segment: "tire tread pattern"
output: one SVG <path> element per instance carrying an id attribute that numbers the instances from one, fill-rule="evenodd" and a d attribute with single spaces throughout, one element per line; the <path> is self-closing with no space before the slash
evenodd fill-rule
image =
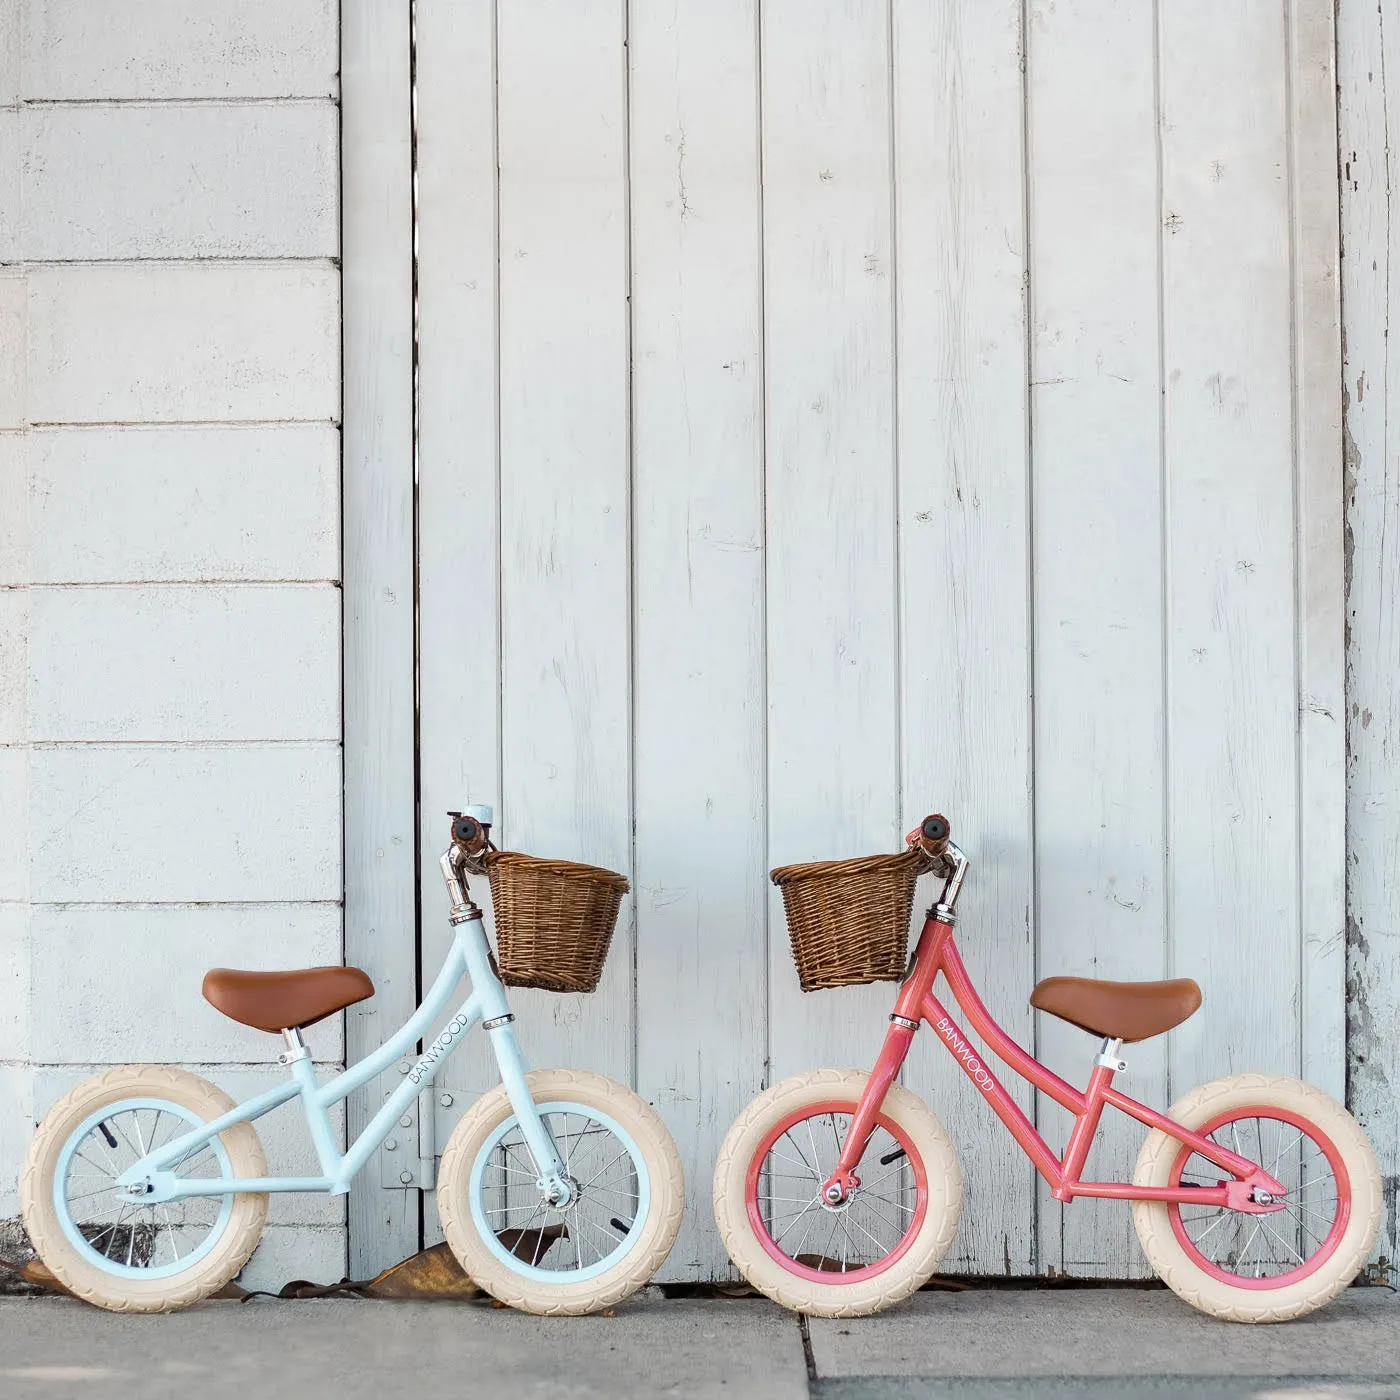
<path id="1" fill-rule="evenodd" d="M 891 1085 L 882 1110 L 917 1141 L 931 1185 L 941 1176 L 945 1184 L 941 1216 L 931 1204 L 920 1237 L 907 1254 L 884 1274 L 856 1285 L 816 1285 L 782 1271 L 754 1236 L 745 1210 L 731 1209 L 733 1201 L 743 1199 L 743 1187 L 753 1151 L 773 1125 L 805 1102 L 818 1102 L 833 1095 L 858 1099 L 869 1076 L 863 1069 L 816 1069 L 779 1082 L 754 1100 L 736 1119 L 722 1144 L 715 1168 L 713 1197 L 716 1220 L 726 1251 L 752 1286 L 790 1311 L 824 1317 L 845 1318 L 869 1315 L 893 1306 L 927 1282 L 950 1247 L 960 1221 L 962 1201 L 962 1171 L 953 1142 L 936 1116 L 920 1098 L 899 1084 Z M 847 1299 L 839 1295 L 843 1287 L 850 1291 Z"/>
<path id="2" fill-rule="evenodd" d="M 76 1254 L 63 1233 L 52 1205 L 52 1172 L 67 1137 L 96 1106 L 130 1097 L 167 1097 L 206 1116 L 206 1122 L 236 1107 L 224 1090 L 191 1073 L 164 1065 L 134 1064 L 111 1069 L 80 1083 L 57 1101 L 44 1118 L 32 1141 L 19 1179 L 24 1225 L 37 1255 L 71 1294 L 103 1310 L 125 1313 L 169 1312 L 189 1306 L 219 1291 L 244 1267 L 261 1239 L 269 1207 L 266 1193 L 239 1193 L 225 1235 L 213 1251 L 190 1270 L 163 1280 L 129 1280 L 105 1273 Z M 262 1146 L 251 1123 L 242 1123 L 219 1135 L 232 1160 L 235 1175 L 264 1176 L 268 1173 Z"/>
<path id="3" fill-rule="evenodd" d="M 587 1070 L 554 1069 L 529 1072 L 526 1079 L 535 1102 L 574 1101 L 602 1110 L 622 1124 L 634 1138 L 647 1161 L 651 1183 L 650 1219 L 644 1226 L 644 1236 L 616 1267 L 578 1285 L 547 1285 L 523 1278 L 498 1261 L 479 1240 L 470 1210 L 470 1171 L 482 1139 L 513 1112 L 503 1085 L 477 1100 L 454 1128 L 438 1168 L 438 1205 L 443 1231 L 459 1263 L 478 1286 L 502 1303 L 523 1312 L 548 1316 L 584 1315 L 615 1306 L 650 1281 L 669 1255 L 680 1226 L 684 1205 L 683 1167 L 674 1140 L 652 1107 L 626 1086 Z"/>
<path id="4" fill-rule="evenodd" d="M 1351 1180 L 1352 1216 L 1336 1254 L 1311 1277 L 1283 1290 L 1280 1298 L 1265 1292 L 1235 1288 L 1209 1277 L 1193 1264 L 1173 1233 L 1167 1208 L 1160 1202 L 1134 1202 L 1134 1222 L 1144 1253 L 1163 1282 L 1194 1308 L 1223 1320 L 1244 1323 L 1271 1323 L 1295 1319 L 1323 1307 L 1354 1279 L 1372 1250 L 1383 1212 L 1382 1181 L 1374 1152 L 1359 1125 L 1341 1104 L 1321 1090 L 1288 1076 L 1256 1072 L 1225 1077 L 1199 1086 L 1175 1103 L 1167 1116 L 1192 1129 L 1229 1109 L 1248 1103 L 1285 1108 L 1307 1118 L 1328 1133 L 1344 1157 Z M 1180 1148 L 1178 1140 L 1155 1129 L 1143 1144 L 1134 1173 L 1135 1185 L 1163 1185 Z"/>

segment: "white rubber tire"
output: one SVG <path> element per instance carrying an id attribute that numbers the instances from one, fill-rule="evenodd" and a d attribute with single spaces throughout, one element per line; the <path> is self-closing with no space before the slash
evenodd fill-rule
<path id="1" fill-rule="evenodd" d="M 721 1147 L 714 1174 L 713 1199 L 716 1221 L 727 1253 L 751 1285 L 777 1303 L 795 1312 L 826 1317 L 854 1317 L 879 1313 L 918 1289 L 931 1277 L 956 1235 L 962 1208 L 962 1173 L 955 1147 L 939 1119 L 917 1095 L 897 1084 L 890 1086 L 881 1113 L 897 1124 L 921 1156 L 928 1179 L 929 1201 L 917 1239 L 893 1266 L 871 1279 L 822 1285 L 789 1272 L 768 1254 L 754 1234 L 747 1212 L 746 1181 L 751 1160 L 771 1131 L 782 1120 L 806 1105 L 834 1101 L 850 1102 L 852 1113 L 868 1082 L 868 1072 L 854 1069 L 820 1069 L 790 1078 L 768 1089 L 748 1106 L 731 1127 Z"/>
<path id="2" fill-rule="evenodd" d="M 1306 1315 L 1325 1305 L 1354 1279 L 1367 1260 L 1376 1239 L 1383 1208 L 1381 1177 L 1373 1150 L 1362 1129 L 1345 1107 L 1322 1091 L 1293 1078 L 1276 1074 L 1244 1073 L 1205 1083 L 1173 1105 L 1167 1116 L 1193 1130 L 1228 1110 L 1255 1106 L 1282 1108 L 1312 1122 L 1330 1138 L 1342 1157 L 1350 1181 L 1352 1214 L 1336 1252 L 1313 1274 L 1276 1290 L 1258 1291 L 1233 1286 L 1203 1271 L 1174 1235 L 1166 1202 L 1134 1201 L 1133 1218 L 1141 1246 L 1159 1277 L 1191 1306 L 1223 1320 L 1248 1323 L 1281 1322 Z M 1181 1147 L 1180 1141 L 1159 1130 L 1152 1131 L 1141 1149 L 1133 1178 L 1136 1185 L 1165 1186 Z"/>
<path id="3" fill-rule="evenodd" d="M 488 1294 L 519 1311 L 543 1315 L 582 1315 L 613 1307 L 650 1281 L 671 1250 L 680 1226 L 684 1205 L 683 1169 L 675 1142 L 655 1111 L 631 1089 L 596 1073 L 565 1068 L 530 1072 L 526 1080 L 535 1103 L 572 1102 L 604 1112 L 628 1132 L 645 1160 L 650 1186 L 650 1207 L 641 1236 L 616 1266 L 588 1280 L 555 1284 L 523 1276 L 498 1257 L 481 1238 L 473 1222 L 470 1199 L 472 1166 L 488 1137 L 514 1113 L 503 1085 L 478 1100 L 454 1128 L 439 1165 L 437 1193 L 440 1217 L 446 1239 L 465 1272 Z"/>
<path id="4" fill-rule="evenodd" d="M 213 1084 L 188 1072 L 159 1065 L 132 1065 L 106 1071 L 74 1087 L 46 1114 L 31 1144 L 19 1183 L 25 1229 L 40 1259 L 75 1296 L 109 1311 L 144 1313 L 166 1312 L 186 1307 L 219 1291 L 240 1271 L 260 1242 L 269 1203 L 265 1193 L 236 1193 L 228 1223 L 214 1248 L 185 1272 L 149 1281 L 110 1274 L 77 1251 L 64 1233 L 53 1203 L 53 1176 L 68 1138 L 90 1114 L 104 1106 L 137 1096 L 170 1100 L 209 1122 L 236 1107 L 233 1100 Z M 263 1149 L 251 1123 L 238 1124 L 219 1135 L 236 1177 L 263 1177 L 268 1174 Z"/>

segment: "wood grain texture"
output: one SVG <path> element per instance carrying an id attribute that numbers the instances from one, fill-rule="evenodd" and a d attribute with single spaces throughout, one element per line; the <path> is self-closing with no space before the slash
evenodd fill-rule
<path id="1" fill-rule="evenodd" d="M 273 969 L 324 966 L 341 960 L 342 927 L 339 903 L 319 903 L 278 903 L 37 906 L 32 910 L 32 987 L 46 1013 L 35 1024 L 31 1047 L 36 1062 L 62 1063 L 73 1056 L 73 1026 L 87 1028 L 79 1054 L 90 1063 L 165 1062 L 268 1062 L 276 1043 L 264 1033 L 226 1018 L 200 997 L 202 972 L 213 966 Z M 318 1064 L 344 1060 L 341 1018 L 335 1015 L 307 1029 L 307 1041 Z M 166 1014 L 152 1014 L 157 1007 L 168 1007 Z"/>
<path id="2" fill-rule="evenodd" d="M 620 0 L 517 0 L 498 12 L 502 674 L 502 784 L 497 840 L 511 848 L 631 872 L 630 552 L 625 8 Z M 591 996 L 522 992 L 513 999 L 525 1025 L 531 1064 L 587 1067 L 629 1083 L 633 1076 L 633 898 L 625 900 L 601 988 Z"/>
<path id="3" fill-rule="evenodd" d="M 635 634 L 634 650 L 638 1090 L 655 1105 L 678 1140 L 690 1190 L 685 1225 L 660 1278 L 724 1277 L 732 1269 L 716 1233 L 706 1184 L 728 1125 L 762 1087 L 767 1024 L 764 640 L 763 418 L 756 6 L 752 0 L 674 0 L 633 9 L 630 36 Z"/>
<path id="4" fill-rule="evenodd" d="M 1299 913 L 1302 947 L 1300 1011 L 1302 1077 L 1340 1099 L 1345 1097 L 1345 975 L 1345 820 L 1338 820 L 1339 795 L 1345 790 L 1345 631 L 1336 624 L 1345 611 L 1344 491 L 1341 478 L 1342 384 L 1339 266 L 1337 107 L 1334 5 L 1325 0 L 1294 0 L 1288 9 L 1290 188 L 1293 221 L 1294 461 L 1299 818 Z"/>
<path id="5" fill-rule="evenodd" d="M 950 815 L 955 839 L 975 861 L 958 944 L 989 1006 L 1022 1045 L 1033 1043 L 1027 992 L 1034 979 L 1028 513 L 1022 40 L 1020 0 L 900 0 L 894 10 L 898 284 L 898 428 L 903 720 L 902 818 L 907 827 L 934 809 Z M 943 1266 L 946 1271 L 1026 1273 L 1035 1269 L 1035 1175 L 1023 1157 L 1008 1150 L 990 1110 L 931 1033 L 923 1033 L 906 1063 L 905 1082 L 932 1102 L 968 1162 L 963 1223 Z M 938 886 L 926 879 L 915 904 L 916 927 Z M 1024 1109 L 1032 1108 L 1029 1089 L 1007 1078 Z"/>
<path id="6" fill-rule="evenodd" d="M 36 903 L 135 901 L 190 902 L 336 900 L 341 892 L 341 853 L 335 841 L 341 790 L 340 752 L 333 743 L 253 745 L 87 744 L 34 747 L 29 752 L 30 899 Z M 87 837 L 90 849 L 75 860 L 75 843 Z"/>
<path id="7" fill-rule="evenodd" d="M 1163 588 L 1158 282 L 1159 209 L 1154 6 L 1142 2 L 1105 8 L 1085 3 L 1034 3 L 1030 6 L 1028 57 L 1031 320 L 1030 378 L 1034 508 L 1033 561 L 1037 938 L 1039 976 L 1063 974 L 1124 980 L 1161 978 L 1167 963 L 1164 840 Z M 1063 1207 L 1041 1186 L 1039 1252 L 1042 1267 L 1121 1278 L 1144 1269 L 1130 1217 L 1119 1202 L 1083 1200 Z M 1085 1083 L 1097 1045 L 1091 1035 L 1044 1015 L 1036 1027 L 1040 1057 L 1073 1083 Z M 1141 1144 L 1141 1128 L 1109 1112 L 1090 1156 L 1087 1173 L 1099 1179 L 1128 1179 Z M 1132 1048 L 1130 1093 L 1154 1104 L 1167 1100 L 1165 1042 L 1158 1040 Z M 1038 1103 L 1039 1129 L 1059 1151 L 1067 1141 L 1073 1118 L 1043 1094 Z M 1084 102 L 1085 66 L 1093 71 L 1093 103 Z"/>
<path id="8" fill-rule="evenodd" d="M 422 985 L 431 985 L 451 944 L 447 896 L 436 861 L 447 845 L 447 812 L 475 802 L 493 805 L 502 816 L 499 618 L 501 598 L 498 435 L 497 208 L 494 4 L 489 0 L 420 0 L 417 10 L 418 192 L 418 277 L 424 293 L 419 310 L 418 496 L 419 628 L 421 927 Z M 453 1101 L 437 1110 L 437 1144 L 440 1152 L 461 1114 L 500 1077 L 483 1035 L 473 1035 L 452 1057 L 436 1081 Z M 425 1239 L 440 1240 L 435 1193 L 424 1196 Z M 482 878 L 469 883 L 472 896 L 491 915 L 489 883 Z M 536 1064 L 530 1023 L 522 1019 L 520 1040 Z"/>
<path id="9" fill-rule="evenodd" d="M 1400 358 L 1390 355 L 1389 327 L 1400 322 L 1400 224 L 1392 209 L 1396 153 L 1400 148 L 1400 105 L 1391 99 L 1388 75 L 1400 74 L 1400 26 L 1386 23 L 1377 6 L 1344 0 L 1337 12 L 1342 177 L 1342 291 L 1345 393 L 1347 834 L 1347 1100 L 1373 1141 L 1385 1180 L 1387 1213 L 1376 1252 L 1394 1262 L 1400 1250 L 1397 1186 L 1400 1176 L 1400 965 L 1400 788 L 1395 759 L 1400 749 L 1400 713 L 1394 680 L 1400 666 L 1400 601 L 1395 590 L 1394 540 L 1400 537 L 1400 432 L 1392 406 L 1400 402 Z"/>
<path id="10" fill-rule="evenodd" d="M 337 90 L 337 6 L 334 0 L 241 0 L 237 6 L 210 6 L 202 0 L 121 0 L 95 5 L 86 0 L 9 0 L 3 8 L 23 16 L 23 65 L 16 64 L 15 87 L 29 100 L 333 97 Z"/>
<path id="11" fill-rule="evenodd" d="M 329 585 L 182 585 L 34 588 L 29 593 L 29 716 L 32 741 L 188 741 L 340 740 L 340 591 Z"/>
<path id="12" fill-rule="evenodd" d="M 340 575 L 340 437 L 334 426 L 314 423 L 248 427 L 81 428 L 37 431 L 28 436 L 28 470 L 23 492 L 31 521 L 30 576 L 35 583 L 338 580 Z M 12 518 L 7 503 L 0 508 L 0 538 Z M 6 549 L 0 544 L 0 571 L 6 568 Z M 6 457 L 7 443 L 0 437 L 0 461 Z"/>
<path id="13" fill-rule="evenodd" d="M 495 803 L 502 844 L 627 869 L 637 889 L 597 997 L 515 996 L 530 1061 L 590 1064 L 640 1085 L 682 1142 L 694 1210 L 664 1278 L 727 1275 L 702 1204 L 715 1139 L 759 1083 L 816 1065 L 873 1061 L 892 998 L 889 986 L 800 996 L 768 865 L 896 849 L 908 824 L 942 806 L 973 861 L 960 942 L 990 1005 L 1014 1034 L 1082 1083 L 1094 1043 L 1077 1030 L 1033 1020 L 1024 1000 L 1037 974 L 1199 978 L 1207 1007 L 1172 1037 L 1131 1049 L 1127 1091 L 1159 1105 L 1200 1078 L 1252 1065 L 1303 1072 L 1336 1086 L 1340 1037 L 1339 515 L 1335 473 L 1336 273 L 1327 194 L 1329 25 L 1323 0 L 1216 7 L 851 0 L 512 4 L 419 3 L 419 487 L 422 974 L 441 958 L 440 810 L 469 799 Z M 1128 1274 L 1142 1267 L 1121 1205 L 1038 1206 L 1030 1168 L 927 1036 L 906 1074 L 948 1120 L 968 1160 L 968 1210 L 946 1267 L 970 1272 Z M 495 1072 L 475 1046 L 451 1062 L 438 1139 Z M 1374 937 L 1353 935 L 1352 978 L 1384 949 L 1383 853 L 1371 889 Z M 1110 1127 L 1090 1163 L 1096 1176 L 1128 1171 L 1140 1134 Z M 1377 714 L 1386 668 L 1352 644 Z M 1362 598 L 1358 614 L 1383 642 L 1390 617 Z M 1373 750 L 1369 793 L 1385 806 L 1382 750 Z M 1041 1125 L 1058 1148 L 1067 1125 L 1047 1110 Z"/>
<path id="14" fill-rule="evenodd" d="M 376 1047 L 406 1019 L 416 1003 L 415 836 L 412 219 L 409 33 L 407 12 L 372 0 L 352 0 L 342 6 L 342 81 L 344 89 L 343 266 L 345 309 L 343 326 L 344 683 L 346 961 L 370 971 L 378 995 L 347 1016 L 346 1053 L 356 1059 Z M 363 1278 L 416 1250 L 420 1237 L 419 1192 L 384 1190 L 373 1162 L 352 1188 L 349 1210 L 351 1275 Z M 348 1102 L 349 1132 L 358 1135 L 387 1090 L 382 1082 L 369 1085 Z"/>
<path id="15" fill-rule="evenodd" d="M 1169 1038 L 1172 1091 L 1221 1074 L 1260 1068 L 1296 1072 L 1300 1064 L 1297 726 L 1291 341 L 1291 290 L 1286 29 L 1279 5 L 1180 3 L 1161 15 L 1165 440 L 1167 491 L 1169 830 L 1172 928 L 1171 971 L 1195 977 L 1205 993 L 1204 1009 Z M 1339 800 L 1341 794 L 1308 793 L 1310 804 Z"/>
<path id="16" fill-rule="evenodd" d="M 338 255 L 338 109 L 332 101 L 309 104 L 182 104 L 30 107 L 21 114 L 21 241 L 25 258 L 38 261 L 215 257 L 332 258 Z"/>
<path id="17" fill-rule="evenodd" d="M 886 11 L 876 4 L 774 0 L 762 8 L 767 551 L 768 828 L 771 865 L 897 850 L 902 836 L 899 779 L 897 555 L 895 521 L 890 59 Z M 775 1081 L 815 1065 L 873 1064 L 886 1028 L 891 988 L 883 985 L 802 995 L 792 967 L 780 895 L 770 892 L 770 1078 Z"/>
<path id="18" fill-rule="evenodd" d="M 127 264 L 42 265 L 27 272 L 29 312 L 27 405 L 30 422 L 48 424 L 277 420 L 338 421 L 340 414 L 340 275 L 330 264 Z M 347 230 L 347 251 L 356 238 Z M 352 181 L 347 180 L 347 212 Z"/>

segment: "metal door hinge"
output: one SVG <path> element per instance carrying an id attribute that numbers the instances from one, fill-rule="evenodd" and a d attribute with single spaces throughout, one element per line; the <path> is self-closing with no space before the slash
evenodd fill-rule
<path id="1" fill-rule="evenodd" d="M 422 1091 L 393 1126 L 379 1149 L 381 1185 L 384 1189 L 415 1190 L 433 1190 L 436 1183 L 436 1133 L 434 1091 L 429 1087 Z M 407 1073 L 412 1066 L 410 1061 L 400 1063 L 400 1073 Z"/>

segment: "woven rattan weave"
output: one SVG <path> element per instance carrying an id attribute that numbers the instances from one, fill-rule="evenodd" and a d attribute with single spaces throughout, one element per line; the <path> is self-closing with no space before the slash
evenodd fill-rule
<path id="1" fill-rule="evenodd" d="M 771 879 L 782 891 L 794 958 L 803 992 L 901 978 L 906 968 L 909 924 L 916 879 L 930 864 L 920 851 L 908 851 L 899 854 L 791 865 L 772 870 Z"/>
<path id="2" fill-rule="evenodd" d="M 513 852 L 489 851 L 484 857 L 494 908 L 499 972 L 506 985 L 560 992 L 592 992 L 599 982 L 623 896 L 629 889 L 627 878 L 609 870 L 568 861 L 540 859 Z"/>

